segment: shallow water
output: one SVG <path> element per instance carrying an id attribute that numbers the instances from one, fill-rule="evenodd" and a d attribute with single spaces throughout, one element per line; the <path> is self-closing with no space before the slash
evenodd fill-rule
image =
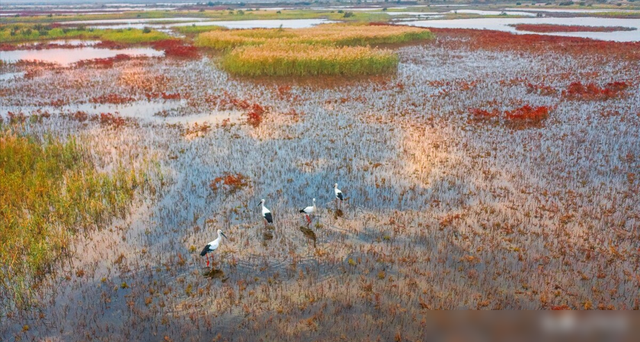
<path id="1" fill-rule="evenodd" d="M 639 10 L 619 9 L 563 9 L 559 8 L 555 9 L 551 9 L 532 7 L 530 8 L 505 8 L 505 10 L 531 11 L 538 12 L 542 12 L 565 13 L 597 13 L 618 12 L 640 12 Z"/>
<path id="2" fill-rule="evenodd" d="M 482 18 L 466 19 L 444 20 L 416 21 L 404 22 L 403 24 L 422 27 L 445 28 L 478 29 L 483 29 L 510 32 L 518 34 L 539 34 L 561 36 L 589 38 L 593 39 L 625 42 L 640 41 L 640 20 L 635 19 L 602 18 L 590 17 L 584 18 L 491 18 L 486 19 Z M 544 24 L 567 25 L 596 26 L 618 26 L 636 28 L 636 30 L 630 31 L 602 32 L 575 32 L 553 33 L 543 33 L 520 31 L 509 25 L 514 24 Z"/>
<path id="3" fill-rule="evenodd" d="M 532 13 L 506 10 L 502 11 L 498 11 L 476 10 L 468 10 L 463 9 L 459 10 L 453 10 L 448 13 L 468 14 L 489 15 L 499 15 L 503 14 L 510 15 L 531 16 L 535 16 L 537 14 Z"/>
<path id="4" fill-rule="evenodd" d="M 45 40 L 41 41 L 29 42 L 19 44 L 19 46 L 31 46 L 40 44 L 59 45 L 70 45 L 74 46 L 85 45 L 85 46 L 97 44 L 101 42 L 97 40 L 87 40 L 73 39 L 68 40 L 51 40 L 49 41 Z"/>
<path id="5" fill-rule="evenodd" d="M 34 60 L 51 63 L 56 63 L 65 66 L 84 60 L 100 58 L 109 58 L 120 54 L 124 54 L 132 56 L 136 56 L 159 57 L 164 56 L 164 52 L 148 48 L 132 48 L 115 50 L 113 49 L 98 49 L 90 47 L 73 49 L 60 49 L 30 50 L 0 51 L 0 60 L 9 63 L 14 63 L 23 60 Z"/>
<path id="6" fill-rule="evenodd" d="M 23 76 L 26 73 L 24 72 L 10 72 L 12 73 L 8 73 L 0 74 L 0 81 L 7 81 L 15 78 L 19 78 Z"/>
<path id="7" fill-rule="evenodd" d="M 140 29 L 147 27 L 158 29 L 183 26 L 189 26 L 193 25 L 198 26 L 221 26 L 233 29 L 269 28 L 277 28 L 281 27 L 286 28 L 306 28 L 325 23 L 332 23 L 333 21 L 322 19 L 288 19 L 284 20 L 250 20 L 228 21 L 204 21 L 184 23 L 162 24 L 134 24 L 112 25 L 104 26 L 98 25 L 90 27 L 97 29 L 118 29 L 133 28 Z"/>

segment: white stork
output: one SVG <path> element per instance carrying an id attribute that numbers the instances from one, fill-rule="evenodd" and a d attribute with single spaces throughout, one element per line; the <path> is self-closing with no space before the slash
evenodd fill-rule
<path id="1" fill-rule="evenodd" d="M 334 185 L 334 191 L 336 200 L 336 204 L 338 204 L 342 202 L 344 198 L 343 199 L 343 194 L 341 190 L 339 188 L 338 190 L 338 185 L 336 182 Z"/>
<path id="2" fill-rule="evenodd" d="M 202 256 L 206 256 L 207 260 L 207 268 L 209 265 L 209 260 L 208 253 L 215 251 L 219 246 L 221 241 L 221 239 L 222 235 L 223 237 L 227 238 L 225 234 L 219 229 L 217 230 L 218 236 L 215 240 L 214 240 L 208 243 L 203 249 L 200 254 Z"/>
<path id="3" fill-rule="evenodd" d="M 265 225 L 266 227 L 267 223 L 272 224 L 273 222 L 273 220 L 271 212 L 268 208 L 265 207 L 264 202 L 265 204 L 265 199 L 261 199 L 259 206 L 260 204 L 262 207 L 262 215 L 265 221 Z"/>
<path id="4" fill-rule="evenodd" d="M 317 208 L 315 203 L 317 199 L 313 198 L 313 205 L 299 210 L 300 213 L 304 213 L 306 217 L 308 224 L 312 223 L 311 222 L 311 220 L 309 216 L 310 215 L 315 213 Z"/>

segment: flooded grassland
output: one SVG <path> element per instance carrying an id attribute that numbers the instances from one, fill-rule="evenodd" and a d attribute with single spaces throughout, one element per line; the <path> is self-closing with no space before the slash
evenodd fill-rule
<path id="1" fill-rule="evenodd" d="M 465 35 L 440 32 L 434 42 L 399 48 L 400 62 L 396 76 L 352 79 L 281 79 L 252 80 L 232 77 L 217 68 L 215 55 L 194 60 L 139 58 L 118 61 L 106 68 L 90 64 L 65 67 L 31 63 L 3 65 L 0 87 L 3 124 L 24 133 L 81 139 L 104 170 L 124 162 L 130 165 L 155 165 L 143 190 L 133 198 L 127 217 L 76 238 L 69 254 L 34 290 L 34 307 L 19 310 L 5 297 L 0 315 L 0 335 L 12 340 L 208 340 L 337 340 L 342 339 L 425 340 L 428 309 L 480 308 L 493 309 L 631 309 L 640 306 L 638 268 L 640 137 L 640 73 L 637 55 L 609 55 L 605 52 L 565 53 L 559 50 L 478 49 Z M 214 254 L 210 269 L 198 252 L 215 238 L 219 228 L 228 236 Z M 262 197 L 273 213 L 274 224 L 265 228 L 258 205 Z M 310 204 L 316 197 L 318 209 L 309 226 L 298 210 Z M 346 198 L 339 209 L 335 206 L 333 184 L 338 183 Z"/>

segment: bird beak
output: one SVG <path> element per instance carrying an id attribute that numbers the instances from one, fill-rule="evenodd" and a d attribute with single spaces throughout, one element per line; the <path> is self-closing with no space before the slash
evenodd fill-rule
<path id="1" fill-rule="evenodd" d="M 257 206 L 259 206 L 263 203 L 261 201 Z"/>
<path id="2" fill-rule="evenodd" d="M 225 234 L 221 232 L 221 235 L 226 238 L 227 238 Z"/>

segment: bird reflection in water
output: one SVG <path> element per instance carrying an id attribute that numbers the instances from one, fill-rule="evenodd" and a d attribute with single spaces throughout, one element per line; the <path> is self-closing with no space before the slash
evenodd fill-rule
<path id="1" fill-rule="evenodd" d="M 316 235 L 314 231 L 309 228 L 302 226 L 299 227 L 299 228 L 302 233 L 309 239 L 313 241 L 314 247 L 315 249 L 316 245 Z"/>

